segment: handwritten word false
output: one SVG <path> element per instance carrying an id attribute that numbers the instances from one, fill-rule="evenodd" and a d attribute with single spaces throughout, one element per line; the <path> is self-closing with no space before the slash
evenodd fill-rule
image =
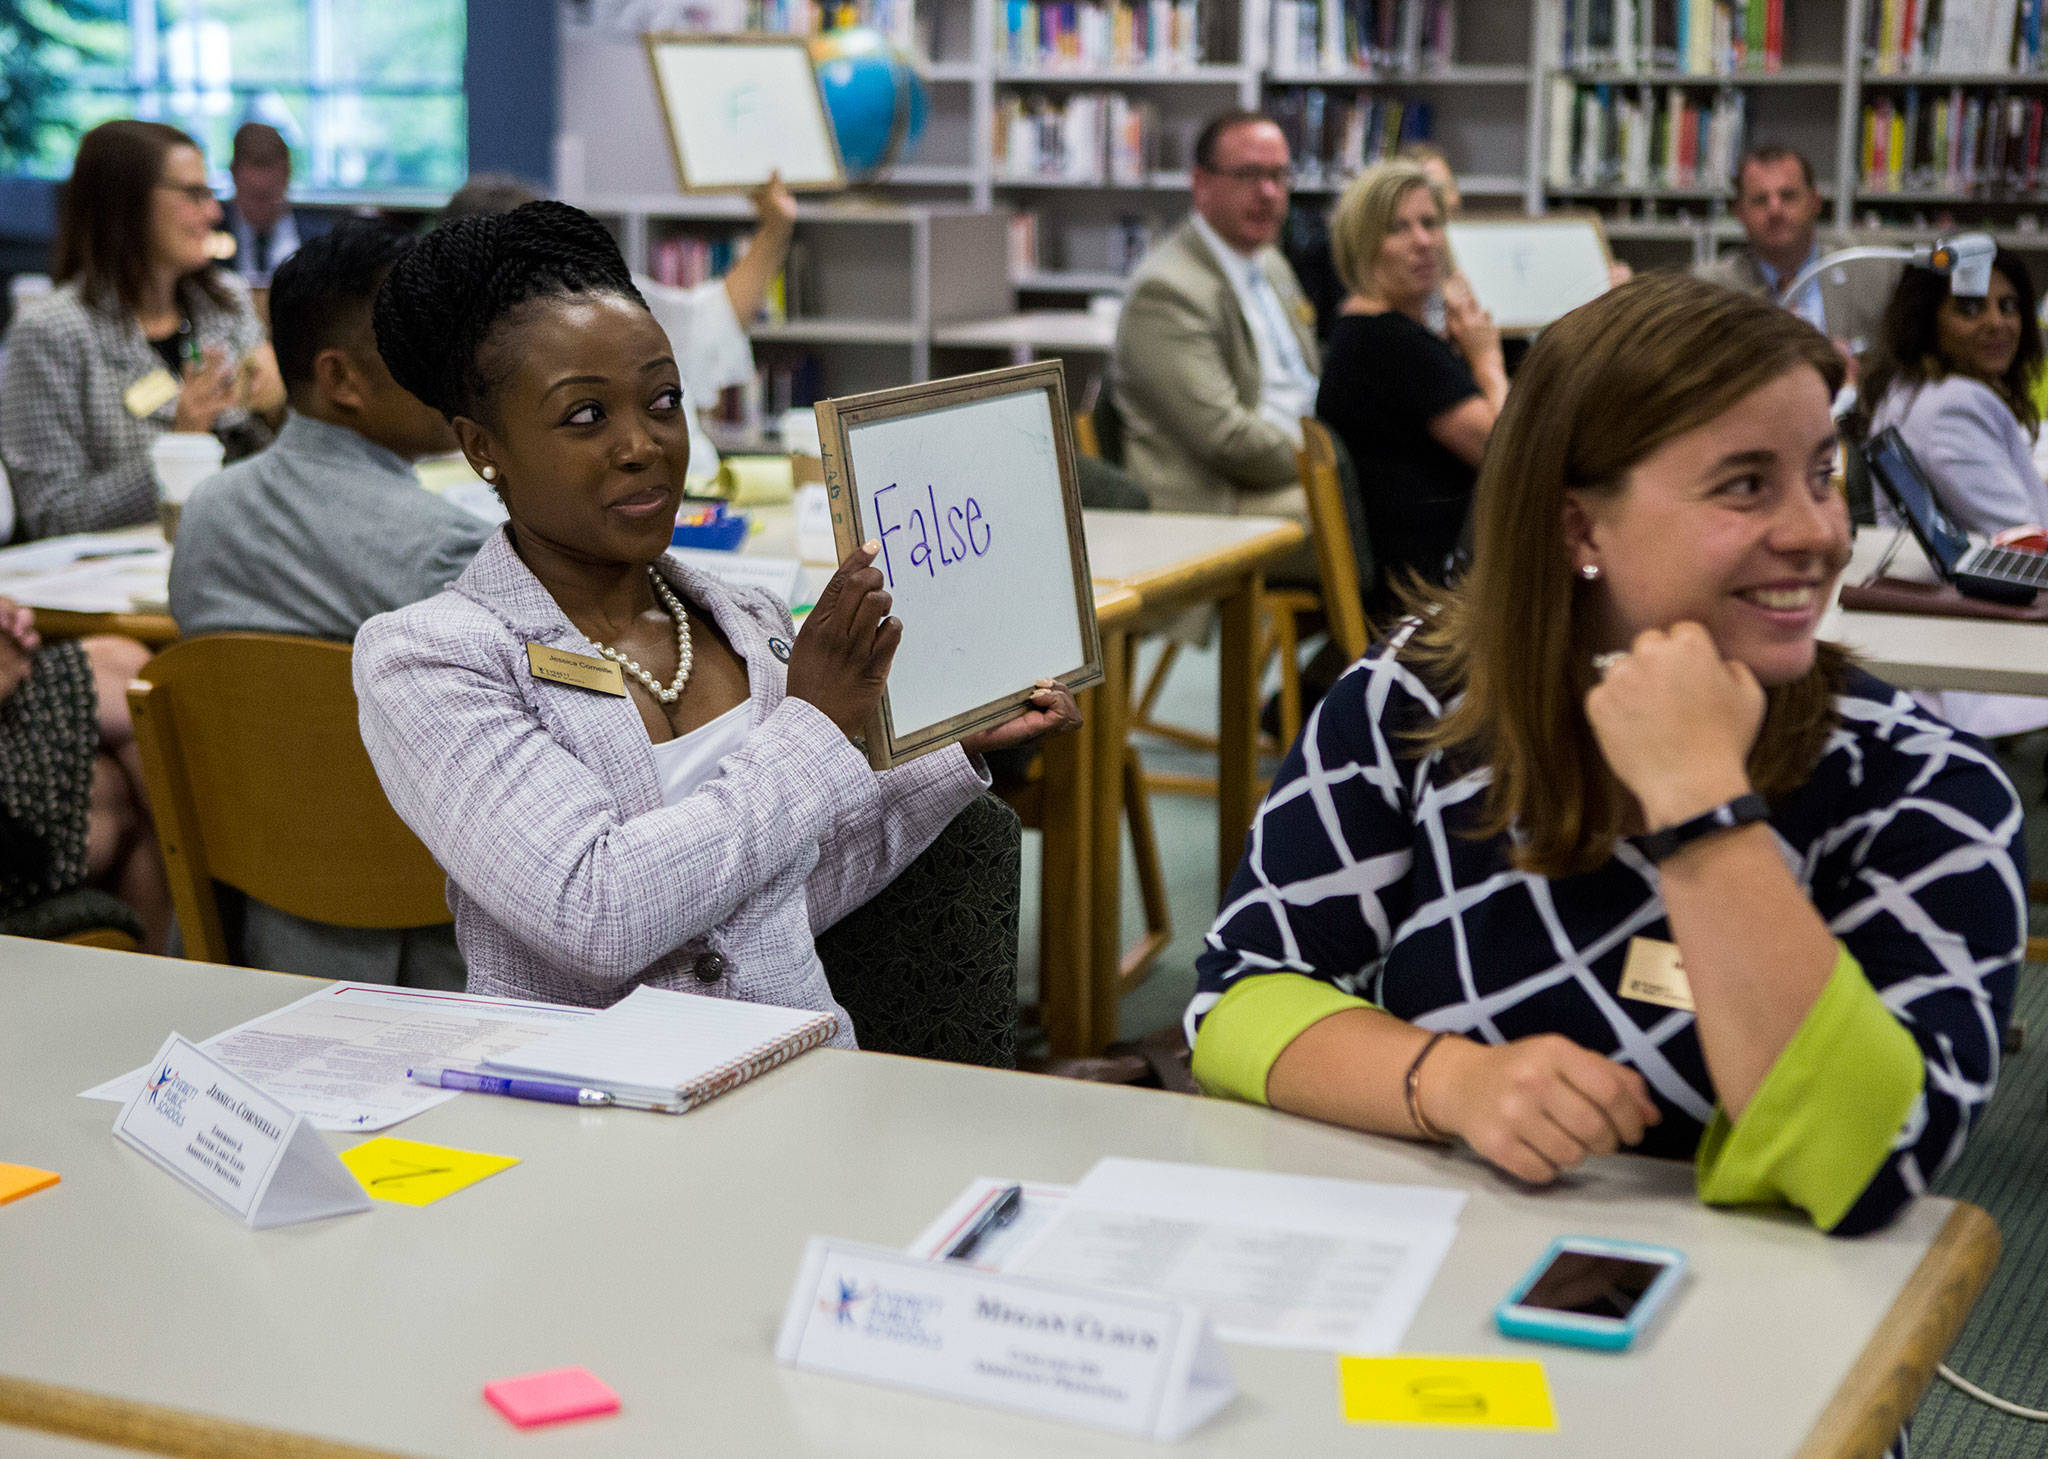
<path id="1" fill-rule="evenodd" d="M 901 510 L 901 504 L 884 500 L 900 488 L 899 482 L 874 492 L 873 507 L 887 586 L 895 588 L 891 543 L 892 535 L 903 534 L 909 542 L 909 563 L 935 578 L 940 567 L 953 565 L 988 554 L 993 532 L 977 499 L 965 494 L 961 504 L 947 506 L 942 515 L 934 487 L 927 485 L 927 506 L 911 508 L 908 523 L 891 520 L 891 510 Z"/>

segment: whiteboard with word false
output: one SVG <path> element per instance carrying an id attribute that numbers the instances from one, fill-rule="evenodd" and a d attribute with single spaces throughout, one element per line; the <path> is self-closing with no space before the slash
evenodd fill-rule
<path id="1" fill-rule="evenodd" d="M 787 36 L 650 34 L 645 39 L 682 189 L 687 192 L 752 190 L 777 175 L 793 191 L 843 188 L 845 180 L 837 143 L 804 40 Z"/>
<path id="2" fill-rule="evenodd" d="M 1598 218 L 1574 215 L 1529 219 L 1455 219 L 1446 224 L 1446 239 L 1453 264 L 1468 280 L 1478 301 L 1503 333 L 1527 333 L 1543 328 L 1579 306 L 1605 293 L 1610 286 L 1611 257 Z"/>
<path id="3" fill-rule="evenodd" d="M 875 562 L 903 631 L 880 709 L 866 736 L 869 761 L 881 770 L 1025 714 L 1038 680 L 1055 678 L 1077 692 L 1101 679 L 1101 654 L 1094 615 L 1062 367 L 1054 360 L 823 402 L 816 407 L 836 544 L 841 561 L 861 543 L 880 543 Z"/>

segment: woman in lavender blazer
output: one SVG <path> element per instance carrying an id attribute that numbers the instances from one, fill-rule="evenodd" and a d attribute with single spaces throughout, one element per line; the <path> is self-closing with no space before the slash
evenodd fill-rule
<path id="1" fill-rule="evenodd" d="M 684 568 L 665 555 L 689 457 L 689 430 L 675 363 L 608 233 L 585 213 L 542 202 L 512 212 L 444 223 L 396 265 L 375 302 L 377 344 L 396 380 L 449 418 L 473 467 L 501 493 L 511 519 L 455 583 L 434 598 L 367 621 L 356 640 L 355 675 L 363 738 L 392 804 L 445 868 L 471 989 L 587 1005 L 611 1004 L 639 983 L 837 1013 L 842 1046 L 854 1033 L 828 988 L 812 938 L 890 881 L 987 784 L 975 756 L 1079 721 L 1066 690 L 1049 685 L 1023 719 L 879 775 L 849 740 L 878 701 L 901 631 L 867 547 L 846 559 L 798 636 L 783 603 Z"/>

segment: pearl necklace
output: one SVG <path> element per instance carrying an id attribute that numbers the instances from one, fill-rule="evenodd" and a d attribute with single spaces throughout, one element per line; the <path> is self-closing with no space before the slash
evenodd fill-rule
<path id="1" fill-rule="evenodd" d="M 655 569 L 650 566 L 649 573 L 656 595 L 675 623 L 678 667 L 670 683 L 664 686 L 646 669 L 611 646 L 592 640 L 601 654 L 619 664 L 624 671 L 636 678 L 665 706 L 673 704 L 679 697 L 691 673 L 693 657 L 691 634 L 684 606 Z"/>

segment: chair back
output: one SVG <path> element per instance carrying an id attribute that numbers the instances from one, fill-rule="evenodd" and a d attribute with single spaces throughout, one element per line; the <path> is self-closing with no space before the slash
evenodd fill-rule
<path id="1" fill-rule="evenodd" d="M 1098 453 L 1103 460 L 1120 467 L 1125 464 L 1125 438 L 1123 418 L 1115 402 L 1113 385 L 1105 377 L 1091 412 Z"/>
<path id="2" fill-rule="evenodd" d="M 901 874 L 866 903 L 817 937 L 817 951 L 834 994 L 850 1013 L 862 1049 L 1007 1068 L 1016 1066 L 1018 937 L 1021 896 L 1021 828 L 1016 812 L 992 794 L 971 802 Z"/>
<path id="3" fill-rule="evenodd" d="M 1074 445 L 1079 456 L 1085 459 L 1099 460 L 1101 456 L 1099 440 L 1092 413 L 1085 409 L 1073 411 L 1072 428 Z"/>
<path id="4" fill-rule="evenodd" d="M 1325 426 L 1312 418 L 1301 418 L 1303 444 L 1297 456 L 1299 474 L 1306 493 L 1312 541 L 1322 586 L 1323 607 L 1329 631 L 1347 663 L 1365 654 L 1370 642 L 1363 606 L 1363 589 L 1355 529 L 1346 500 L 1336 443 Z"/>
<path id="5" fill-rule="evenodd" d="M 446 924 L 450 919 L 442 871 L 391 808 L 360 739 L 349 644 L 269 634 L 225 634 L 174 644 L 147 663 L 128 690 L 133 722 L 170 888 L 188 956 L 218 962 L 229 958 L 213 884 L 218 881 L 300 918 L 343 927 L 389 929 Z"/>

